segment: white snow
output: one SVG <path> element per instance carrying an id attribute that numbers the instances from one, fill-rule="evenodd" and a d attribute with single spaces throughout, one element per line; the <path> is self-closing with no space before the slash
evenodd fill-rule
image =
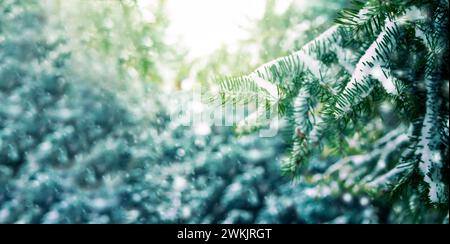
<path id="1" fill-rule="evenodd" d="M 379 45 L 388 37 L 388 30 L 393 30 L 398 27 L 397 24 L 397 20 L 391 20 L 387 19 L 383 30 L 369 47 L 364 54 L 359 60 L 353 73 L 350 82 L 346 86 L 342 94 L 344 98 L 344 105 L 337 104 L 337 108 L 341 109 L 345 113 L 351 110 L 351 103 L 360 101 L 369 95 L 373 89 L 373 85 L 368 87 L 367 91 L 355 97 L 356 101 L 351 101 L 347 98 L 350 94 L 349 92 L 354 89 L 357 84 L 363 85 L 367 83 L 367 79 L 370 77 L 374 78 L 380 81 L 387 93 L 397 95 L 397 90 L 393 81 L 396 78 L 393 78 L 387 69 L 383 69 L 384 63 L 379 57 L 377 53 Z M 391 39 L 386 48 L 391 51 L 394 42 L 396 41 Z M 370 63 L 374 66 L 372 67 L 366 64 Z M 337 116 L 341 116 L 338 113 Z"/>
<path id="2" fill-rule="evenodd" d="M 325 70 L 321 67 L 323 66 L 321 62 L 307 54 L 306 53 L 305 51 L 301 50 L 302 51 L 298 52 L 298 56 L 299 58 L 307 69 L 318 79 L 320 79 L 322 76 L 321 71 Z"/>
<path id="3" fill-rule="evenodd" d="M 51 223 L 52 223 L 56 222 L 59 218 L 59 213 L 56 211 L 53 211 L 49 212 L 46 216 L 47 221 Z"/>
<path id="4" fill-rule="evenodd" d="M 363 8 L 358 12 L 356 20 L 357 19 L 367 19 L 366 16 L 369 12 L 370 12 L 368 8 Z"/>
<path id="5" fill-rule="evenodd" d="M 387 73 L 391 73 L 386 70 L 384 73 L 380 65 L 378 65 L 372 69 L 370 73 L 370 75 L 380 81 L 383 87 L 387 93 L 395 95 L 398 95 L 396 87 L 393 81 L 393 77 L 391 76 L 389 76 L 388 78 Z"/>
<path id="6" fill-rule="evenodd" d="M 134 210 L 130 210 L 126 212 L 126 218 L 128 222 L 134 222 L 139 218 L 140 214 L 139 210 L 133 209 Z"/>
<path id="7" fill-rule="evenodd" d="M 268 92 L 274 101 L 278 101 L 279 100 L 278 87 L 274 84 L 270 82 L 269 82 L 262 78 L 254 74 L 251 74 L 250 77 L 254 82 L 255 80 L 256 85 L 262 89 Z"/>
<path id="8" fill-rule="evenodd" d="M 6 209 L 2 209 L 0 212 L 0 223 L 5 223 L 7 219 L 10 215 L 10 211 L 9 210 L 5 208 Z"/>
<path id="9" fill-rule="evenodd" d="M 443 186 L 438 182 L 441 178 L 440 169 L 442 166 L 440 152 L 431 148 L 430 144 L 435 142 L 430 140 L 436 140 L 433 138 L 432 129 L 433 125 L 426 120 L 429 119 L 429 112 L 427 109 L 427 113 L 424 120 L 424 125 L 421 132 L 422 135 L 421 140 L 419 143 L 423 148 L 421 154 L 421 160 L 419 164 L 419 168 L 424 176 L 424 180 L 429 186 L 429 195 L 430 201 L 435 203 L 439 201 L 440 196 L 442 196 L 443 192 Z"/>
<path id="10" fill-rule="evenodd" d="M 369 203 L 369 199 L 366 197 L 362 197 L 359 202 L 360 202 L 360 205 L 363 206 L 367 206 Z"/>
<path id="11" fill-rule="evenodd" d="M 92 200 L 92 207 L 96 209 L 101 210 L 105 209 L 109 204 L 107 200 L 103 198 L 96 198 Z"/>
<path id="12" fill-rule="evenodd" d="M 347 193 L 345 193 L 342 198 L 343 198 L 344 202 L 348 203 L 352 201 L 352 197 L 353 198 L 351 194 Z"/>
<path id="13" fill-rule="evenodd" d="M 45 153 L 49 152 L 52 148 L 53 147 L 51 143 L 47 141 L 43 142 L 40 146 L 40 148 L 39 148 L 41 152 Z"/>
<path id="14" fill-rule="evenodd" d="M 235 182 L 237 183 L 232 183 L 234 184 L 230 185 L 230 191 L 234 193 L 236 193 L 242 190 L 242 186 L 239 182 Z"/>
<path id="15" fill-rule="evenodd" d="M 183 191 L 187 186 L 187 180 L 182 177 L 178 176 L 174 179 L 173 186 L 174 190 L 179 191 Z"/>
<path id="16" fill-rule="evenodd" d="M 271 81 L 275 81 L 270 72 L 270 68 L 274 66 L 277 70 L 281 70 L 280 64 L 288 61 L 292 61 L 295 63 L 289 68 L 289 72 L 293 73 L 297 73 L 301 71 L 301 65 L 304 65 L 315 77 L 320 78 L 321 76 L 320 71 L 322 66 L 320 62 L 309 55 L 308 56 L 308 51 L 317 43 L 321 42 L 325 42 L 331 39 L 335 36 L 338 26 L 336 25 L 331 27 L 319 36 L 306 44 L 298 51 L 290 55 L 283 57 L 278 58 L 260 66 L 252 74 L 253 74 L 267 80 Z M 286 76 L 290 75 L 292 76 L 294 74 L 285 74 Z"/>
<path id="17" fill-rule="evenodd" d="M 355 59 L 355 56 L 351 50 L 346 48 L 341 47 L 335 43 L 332 43 L 331 45 L 331 49 L 335 52 L 336 56 L 337 56 L 339 65 L 341 65 L 349 74 L 353 74 L 354 70 L 354 65 L 352 64 L 352 60 Z"/>
<path id="18" fill-rule="evenodd" d="M 301 88 L 299 92 L 294 101 L 294 106 L 297 108 L 302 108 L 307 105 L 304 104 L 307 103 L 307 99 L 309 98 L 309 94 L 305 88 Z M 306 130 L 304 127 L 305 123 L 305 119 L 307 119 L 305 114 L 295 112 L 295 123 L 296 125 L 302 127 L 299 129 L 303 132 L 307 131 Z"/>
<path id="19" fill-rule="evenodd" d="M 419 168 L 424 177 L 424 181 L 429 185 L 429 198 L 431 202 L 436 203 L 440 201 L 445 192 L 443 192 L 445 188 L 442 182 L 440 182 L 442 176 L 440 170 L 442 167 L 442 159 L 440 153 L 436 148 L 439 138 L 437 134 L 436 127 L 433 123 L 437 122 L 438 116 L 437 111 L 439 105 L 435 99 L 436 94 L 432 87 L 434 86 L 432 78 L 431 79 L 427 73 L 425 83 L 427 93 L 426 100 L 426 112 L 423 121 L 423 125 L 421 131 L 421 139 L 419 144 L 422 148 Z M 416 31 L 416 36 L 421 39 L 430 51 L 432 50 L 429 45 L 428 41 L 422 31 Z"/>
<path id="20" fill-rule="evenodd" d="M 209 124 L 204 122 L 201 122 L 196 125 L 195 125 L 194 129 L 194 133 L 199 136 L 206 136 L 210 134 L 211 132 L 211 128 Z"/>
<path id="21" fill-rule="evenodd" d="M 415 21 L 425 19 L 427 18 L 428 14 L 422 10 L 414 6 L 415 7 L 409 8 L 403 17 L 399 18 L 399 22 L 403 24 L 409 21 Z"/>

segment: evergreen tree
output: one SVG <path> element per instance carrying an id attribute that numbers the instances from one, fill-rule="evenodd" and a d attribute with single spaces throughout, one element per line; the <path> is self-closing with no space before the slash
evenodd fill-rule
<path id="1" fill-rule="evenodd" d="M 368 192 L 380 199 L 388 191 L 391 197 L 386 205 L 396 205 L 390 221 L 438 222 L 448 218 L 448 65 L 448 2 L 439 0 L 433 1 L 394 0 L 390 1 L 369 1 L 354 1 L 352 6 L 342 11 L 336 20 L 336 24 L 292 54 L 274 60 L 261 66 L 249 75 L 222 81 L 217 99 L 227 102 L 252 100 L 247 94 L 255 94 L 264 99 L 269 108 L 276 108 L 280 115 L 286 117 L 288 139 L 291 145 L 291 152 L 282 165 L 285 174 L 294 175 L 302 168 L 308 174 L 307 166 L 315 155 L 327 159 L 329 165 L 319 176 L 317 182 L 336 181 L 353 193 Z"/>
<path id="2" fill-rule="evenodd" d="M 2 0 L 0 18 L 0 102 L 0 223 L 266 223 L 270 222 L 287 223 L 347 222 L 357 223 L 378 222 L 377 209 L 365 197 L 362 205 L 356 200 L 343 202 L 336 186 L 320 188 L 326 200 L 318 203 L 316 186 L 304 182 L 300 188 L 293 188 L 288 179 L 282 177 L 278 170 L 277 155 L 284 145 L 279 138 L 263 140 L 251 135 L 236 139 L 229 129 L 221 127 L 184 127 L 179 120 L 171 120 L 165 106 L 174 98 L 165 95 L 155 96 L 155 87 L 146 84 L 140 93 L 132 89 L 134 99 L 122 99 L 128 96 L 106 88 L 101 80 L 115 83 L 116 74 L 106 75 L 97 71 L 95 60 L 81 60 L 62 32 L 50 25 L 39 1 Z M 307 197 L 300 197 L 305 189 L 309 189 Z M 329 202 L 340 202 L 330 209 Z M 144 100 L 150 93 L 152 99 Z"/>
<path id="3" fill-rule="evenodd" d="M 100 8 L 101 15 L 92 17 L 96 24 L 91 26 L 89 16 L 94 10 L 88 8 L 71 16 L 64 27 L 49 5 L 58 1 L 0 0 L 0 223 L 378 223 L 441 222 L 449 213 L 440 191 L 429 191 L 434 186 L 448 188 L 448 155 L 446 151 L 448 138 L 448 80 L 445 63 L 448 58 L 445 29 L 448 7 L 444 2 L 413 2 L 414 12 L 430 12 L 425 18 L 417 18 L 398 1 L 385 5 L 368 2 L 365 22 L 348 23 L 363 6 L 359 4 L 343 13 L 332 39 L 322 42 L 315 40 L 304 51 L 266 65 L 271 72 L 255 73 L 274 84 L 281 95 L 277 105 L 286 107 L 284 114 L 292 122 L 285 130 L 297 135 L 287 143 L 314 145 L 310 138 L 316 132 L 318 149 L 292 154 L 284 168 L 301 158 L 303 175 L 295 186 L 280 171 L 280 154 L 287 146 L 280 136 L 264 139 L 252 134 L 236 138 L 229 128 L 203 125 L 183 126 L 183 120 L 169 118 L 171 108 L 191 103 L 189 96 L 164 94 L 155 86 L 147 82 L 162 79 L 158 65 L 172 50 L 164 45 L 163 37 L 165 21 L 153 23 L 154 32 L 143 25 L 140 15 L 130 14 L 127 19 L 140 23 L 126 29 L 119 20 L 125 17 L 122 11 L 137 11 L 137 1 L 126 1 L 113 5 L 104 1 L 88 3 Z M 398 94 L 388 93 L 376 73 L 362 76 L 361 81 L 374 86 L 369 94 L 356 93 L 346 86 L 353 80 L 348 70 L 358 65 L 359 57 L 364 57 L 384 27 L 377 27 L 373 19 L 394 20 L 407 14 L 395 31 L 385 31 L 384 38 L 395 36 L 396 45 L 388 59 L 382 59 L 386 53 L 375 46 L 371 55 L 379 55 L 380 68 L 390 71 Z M 296 21 L 305 21 L 315 16 L 300 18 L 291 6 L 285 15 L 276 16 L 255 31 L 263 31 L 271 22 L 283 24 L 286 19 L 295 18 L 285 26 L 295 25 Z M 275 47 L 278 41 L 270 41 L 258 51 L 258 60 L 290 51 Z M 305 67 L 312 62 L 320 65 L 323 79 L 318 79 Z M 351 104 L 350 111 L 340 117 L 338 101 Z M 286 47 L 310 41 L 309 34 L 295 38 Z M 310 34 L 329 26 L 319 21 L 311 25 Z M 120 51 L 125 49 L 132 53 L 128 62 L 121 63 Z M 149 36 L 156 47 L 141 47 L 141 39 Z M 397 198 L 383 199 L 385 184 Z M 287 38 L 280 26 L 274 40 Z M 59 1 L 62 10 L 75 2 Z M 431 164 L 430 174 L 422 174 L 427 162 Z M 253 82 L 257 75 L 235 81 Z M 116 33 L 109 26 L 108 18 L 118 28 Z M 214 63 L 219 71 L 221 58 L 220 54 Z M 318 61 L 303 63 L 299 56 Z M 372 25 L 373 36 L 368 37 L 368 23 Z M 441 158 L 433 154 L 422 154 L 437 149 Z M 127 70 L 136 69 L 138 75 L 128 75 Z M 342 68 L 341 62 L 350 58 L 349 64 Z M 86 35 L 79 44 L 76 35 Z M 401 62 L 400 57 L 411 57 L 408 62 Z M 152 63 L 144 69 L 139 68 L 145 62 Z M 153 52 L 155 56 L 144 56 L 147 51 Z M 232 67 L 234 60 L 231 56 L 228 67 Z M 317 8 L 326 9 L 326 5 L 317 4 Z M 88 14 L 79 20 L 73 16 Z M 90 37 L 86 29 L 97 33 Z M 438 197 L 439 203 L 432 202 L 434 196 Z M 332 71 L 343 75 L 332 77 Z M 434 170 L 441 162 L 441 171 Z M 442 181 L 435 181 L 440 172 Z M 272 15 L 268 6 L 266 16 Z"/>

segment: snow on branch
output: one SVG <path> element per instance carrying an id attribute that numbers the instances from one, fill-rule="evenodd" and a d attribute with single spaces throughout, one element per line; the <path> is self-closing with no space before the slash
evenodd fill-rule
<path id="1" fill-rule="evenodd" d="M 392 75 L 389 66 L 389 56 L 393 53 L 396 46 L 396 37 L 400 31 L 400 27 L 409 21 L 413 21 L 425 16 L 416 8 L 412 8 L 402 16 L 396 19 L 386 18 L 384 28 L 374 41 L 360 58 L 349 82 L 338 98 L 338 102 L 336 108 L 335 117 L 339 118 L 351 111 L 353 106 L 369 96 L 375 85 L 370 82 L 370 78 L 378 80 L 387 93 L 393 95 L 398 95 L 399 91 L 397 85 L 399 81 Z"/>
<path id="2" fill-rule="evenodd" d="M 252 74 L 263 78 L 266 80 L 273 82 L 279 82 L 286 77 L 295 77 L 306 69 L 317 78 L 320 79 L 322 70 L 324 65 L 318 60 L 311 56 L 310 54 L 318 45 L 327 46 L 331 45 L 323 45 L 324 43 L 328 44 L 333 42 L 339 38 L 338 31 L 338 25 L 335 25 L 320 35 L 320 36 L 304 45 L 300 50 L 287 56 L 278 58 L 257 68 Z"/>

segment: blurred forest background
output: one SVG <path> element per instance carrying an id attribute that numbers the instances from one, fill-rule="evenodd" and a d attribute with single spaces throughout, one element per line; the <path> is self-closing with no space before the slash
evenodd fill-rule
<path id="1" fill-rule="evenodd" d="M 323 178 L 327 167 L 340 158 L 332 154 L 315 156 L 304 170 L 308 173 L 296 180 L 281 175 L 280 162 L 288 147 L 282 137 L 262 138 L 255 134 L 236 136 L 232 128 L 203 125 L 186 126 L 180 121 L 170 119 L 170 109 L 188 98 L 192 83 L 214 88 L 216 76 L 241 75 L 268 61 L 296 50 L 331 26 L 339 10 L 349 5 L 348 1 L 283 1 L 265 0 L 262 17 L 249 21 L 243 28 L 248 35 L 232 48 L 226 45 L 205 56 L 188 58 L 190 50 L 181 40 L 168 40 L 167 31 L 171 24 L 167 11 L 167 0 L 86 1 L 82 0 L 0 0 L 0 223 L 411 223 L 415 222 L 448 223 L 448 207 L 446 218 L 438 208 L 411 214 L 420 204 L 420 198 L 395 200 L 384 198 L 382 192 L 358 191 L 346 186 L 345 180 Z M 347 154 L 358 152 L 358 146 L 354 146 Z M 286 7 L 276 7 L 281 1 Z"/>

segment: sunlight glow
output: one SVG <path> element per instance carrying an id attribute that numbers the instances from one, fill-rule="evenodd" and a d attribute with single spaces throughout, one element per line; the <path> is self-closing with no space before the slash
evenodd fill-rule
<path id="1" fill-rule="evenodd" d="M 168 12 L 171 24 L 168 31 L 170 42 L 176 42 L 181 39 L 182 43 L 189 49 L 191 58 L 201 57 L 212 52 L 223 44 L 228 46 L 232 46 L 240 39 L 245 38 L 246 33 L 243 28 L 249 20 L 261 18 L 265 5 L 265 0 L 191 0 L 187 1 L 183 0 L 168 0 Z"/>

